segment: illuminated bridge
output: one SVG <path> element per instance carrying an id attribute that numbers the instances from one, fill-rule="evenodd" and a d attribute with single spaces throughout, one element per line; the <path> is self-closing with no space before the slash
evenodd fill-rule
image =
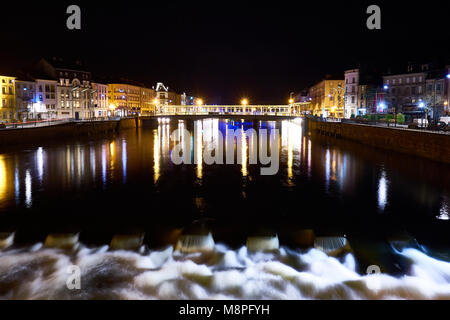
<path id="1" fill-rule="evenodd" d="M 265 115 L 270 116 L 300 116 L 300 110 L 291 105 L 217 105 L 161 105 L 163 106 L 158 106 L 155 115 L 159 116 L 176 115 L 250 115 L 261 116 Z"/>

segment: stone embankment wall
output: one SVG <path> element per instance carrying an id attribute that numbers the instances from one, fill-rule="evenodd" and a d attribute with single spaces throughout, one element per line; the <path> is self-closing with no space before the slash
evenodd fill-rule
<path id="1" fill-rule="evenodd" d="M 10 145 L 14 145 L 39 143 L 43 141 L 82 136 L 93 136 L 130 128 L 136 128 L 139 122 L 135 118 L 126 119 L 94 122 L 79 122 L 67 123 L 44 127 L 0 130 L 0 146 Z"/>
<path id="2" fill-rule="evenodd" d="M 450 134 L 443 134 L 416 130 L 382 127 L 344 123 L 321 122 L 309 119 L 307 121 L 308 131 L 347 139 L 360 142 L 375 147 L 404 153 L 434 160 L 445 163 L 450 164 Z"/>

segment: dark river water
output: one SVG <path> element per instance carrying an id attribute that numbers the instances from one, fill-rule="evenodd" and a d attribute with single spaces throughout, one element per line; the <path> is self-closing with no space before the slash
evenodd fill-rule
<path id="1" fill-rule="evenodd" d="M 42 142 L 41 146 L 9 147 L 0 151 L 0 260 L 0 298 L 11 299 L 450 299 L 450 166 L 309 132 L 302 120 L 258 121 L 221 120 L 212 118 L 197 121 L 172 119 L 151 120 L 143 128 L 126 130 L 103 137 Z M 250 140 L 234 141 L 233 146 L 245 155 L 243 164 L 173 164 L 171 153 L 176 143 L 170 138 L 174 129 L 185 129 L 204 133 L 191 138 L 192 153 L 200 157 L 228 129 L 279 130 L 279 169 L 277 175 L 261 175 L 259 164 L 249 164 Z M 81 270 L 81 290 L 70 290 L 66 284 L 73 264 Z M 114 250 L 128 247 L 137 241 L 136 250 Z M 380 274 L 366 274 L 374 266 L 379 268 Z"/>

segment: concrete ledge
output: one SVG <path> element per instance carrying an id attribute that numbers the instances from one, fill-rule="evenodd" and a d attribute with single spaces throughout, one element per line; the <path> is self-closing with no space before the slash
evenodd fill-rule
<path id="1" fill-rule="evenodd" d="M 130 126 L 127 120 L 131 120 L 135 124 L 135 119 L 125 119 L 126 123 L 119 125 L 124 120 L 116 121 L 84 122 L 74 122 L 45 127 L 0 130 L 0 145 L 16 145 L 34 143 L 40 143 L 43 141 L 49 141 L 66 138 L 81 136 L 92 136 L 109 132 L 113 132 Z"/>
<path id="2" fill-rule="evenodd" d="M 321 122 L 308 119 L 308 131 L 338 137 L 360 142 L 371 146 L 404 153 L 450 164 L 450 135 L 446 134 L 429 132 L 418 130 L 404 129 L 345 123 Z"/>

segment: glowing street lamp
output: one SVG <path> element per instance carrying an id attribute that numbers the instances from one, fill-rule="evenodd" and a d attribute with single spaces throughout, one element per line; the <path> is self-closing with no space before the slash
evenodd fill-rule
<path id="1" fill-rule="evenodd" d="M 196 101 L 197 106 L 202 106 L 203 104 L 203 100 L 201 99 L 197 99 L 197 103 Z"/>
<path id="2" fill-rule="evenodd" d="M 244 106 L 247 106 L 249 102 L 248 103 L 248 99 L 245 98 L 241 100 L 241 104 Z"/>

